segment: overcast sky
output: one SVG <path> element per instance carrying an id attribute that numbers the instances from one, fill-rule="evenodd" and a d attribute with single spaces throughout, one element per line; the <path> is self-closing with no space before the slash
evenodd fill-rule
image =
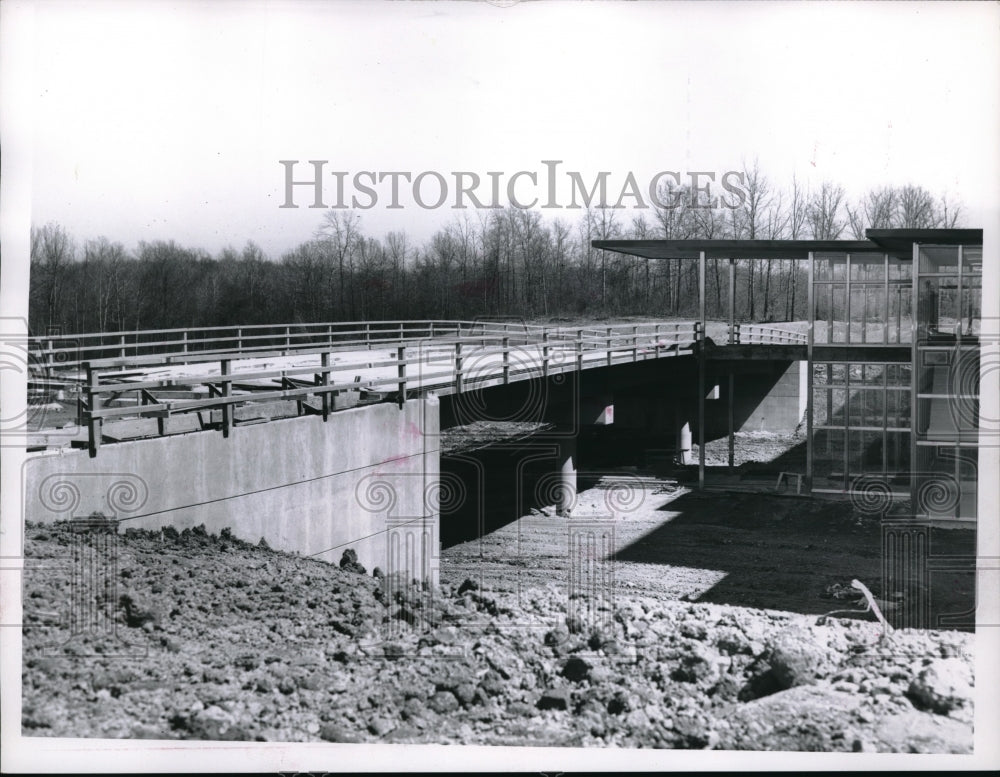
<path id="1" fill-rule="evenodd" d="M 273 256 L 310 237 L 320 219 L 308 193 L 296 189 L 300 209 L 284 209 L 284 171 L 278 160 L 302 160 L 296 173 L 311 176 L 306 160 L 328 160 L 326 171 L 477 172 L 545 171 L 542 160 L 563 160 L 559 173 L 578 171 L 586 182 L 606 170 L 614 198 L 631 171 L 642 186 L 658 171 L 723 173 L 755 158 L 775 182 L 836 180 L 856 195 L 875 185 L 913 182 L 966 203 L 968 226 L 981 226 L 983 204 L 996 187 L 1000 130 L 1000 54 L 997 4 L 586 3 L 542 2 L 499 7 L 485 3 L 110 3 L 35 3 L 32 24 L 1 32 L 33 36 L 35 54 L 29 103 L 16 107 L 34 121 L 32 222 L 60 222 L 80 241 L 103 234 L 133 247 L 139 240 L 169 239 L 213 251 L 253 239 Z M 379 202 L 361 216 L 370 235 L 401 228 L 420 240 L 454 217 L 456 210 L 417 208 L 403 181 L 402 209 L 389 209 L 388 182 L 377 187 Z M 546 211 L 575 221 L 579 210 Z M 427 183 L 425 200 L 434 200 L 437 186 Z"/>

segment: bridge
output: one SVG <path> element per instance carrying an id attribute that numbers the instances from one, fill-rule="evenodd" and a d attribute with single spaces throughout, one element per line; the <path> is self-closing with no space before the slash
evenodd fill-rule
<path id="1" fill-rule="evenodd" d="M 531 421 L 548 428 L 560 509 L 569 509 L 576 487 L 578 434 L 586 427 L 614 425 L 690 463 L 693 436 L 698 436 L 702 477 L 704 470 L 704 395 L 697 382 L 710 379 L 705 358 L 723 351 L 706 333 L 710 330 L 725 346 L 766 350 L 770 363 L 793 364 L 804 356 L 805 334 L 787 329 L 757 325 L 668 321 L 590 326 L 533 325 L 522 322 L 437 320 L 322 323 L 139 331 L 53 336 L 32 339 L 30 388 L 41 408 L 61 403 L 67 414 L 37 414 L 26 481 L 31 520 L 53 520 L 96 511 L 117 516 L 129 526 L 234 524 L 277 547 L 334 557 L 349 543 L 369 565 L 378 566 L 383 544 L 370 539 L 386 532 L 394 513 L 407 513 L 407 533 L 418 516 L 416 544 L 435 542 L 437 516 L 425 503 L 440 489 L 440 431 L 480 420 Z M 341 504 L 342 518 L 317 530 L 300 515 Z M 759 405 L 775 381 L 770 373 L 750 394 Z M 269 509 L 285 517 L 267 520 Z M 803 409 L 798 395 L 791 412 Z"/>
<path id="2" fill-rule="evenodd" d="M 697 466 L 697 487 L 706 487 L 705 443 L 728 436 L 731 471 L 734 436 L 741 429 L 793 430 L 805 424 L 805 450 L 795 479 L 804 494 L 852 495 L 876 513 L 907 497 L 920 521 L 974 521 L 977 512 L 982 249 L 982 230 L 871 230 L 866 241 L 596 241 L 594 247 L 634 256 L 697 263 L 698 313 L 696 321 L 545 327 L 511 320 L 358 322 L 123 332 L 33 339 L 31 388 L 42 407 L 68 410 L 38 413 L 24 478 L 28 520 L 50 521 L 98 511 L 140 527 L 204 525 L 335 562 L 341 548 L 353 546 L 365 565 L 434 574 L 443 494 L 450 486 L 441 470 L 442 433 L 479 421 L 530 421 L 545 431 L 532 437 L 532 460 L 552 469 L 556 506 L 568 513 L 576 488 L 580 439 L 599 429 L 606 444 L 625 443 Z M 734 261 L 747 257 L 799 262 L 808 278 L 806 322 L 783 327 L 736 323 Z M 706 319 L 706 268 L 709 261 L 728 261 L 728 321 Z"/>

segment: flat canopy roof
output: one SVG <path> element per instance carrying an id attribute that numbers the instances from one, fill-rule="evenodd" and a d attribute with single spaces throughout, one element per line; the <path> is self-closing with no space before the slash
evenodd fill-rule
<path id="1" fill-rule="evenodd" d="M 913 243 L 929 243 L 941 245 L 982 245 L 982 229 L 935 229 L 901 230 L 866 230 L 867 240 L 858 241 L 838 240 L 600 240 L 592 241 L 592 247 L 652 259 L 697 259 L 702 251 L 710 258 L 743 259 L 807 259 L 810 252 L 871 253 L 889 253 L 911 259 Z"/>

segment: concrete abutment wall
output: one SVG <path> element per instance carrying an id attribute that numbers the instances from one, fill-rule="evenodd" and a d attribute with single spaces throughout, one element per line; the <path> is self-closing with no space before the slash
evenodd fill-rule
<path id="1" fill-rule="evenodd" d="M 407 401 L 403 407 L 386 402 L 333 413 L 326 422 L 314 415 L 234 427 L 227 439 L 219 432 L 199 432 L 104 445 L 94 459 L 85 451 L 31 456 L 25 463 L 22 477 L 26 520 L 45 523 L 98 513 L 121 520 L 120 528 L 189 528 L 203 524 L 211 534 L 228 527 L 236 537 L 253 543 L 262 538 L 273 548 L 337 563 L 346 548 L 353 548 L 369 573 L 374 567 L 436 581 L 438 572 L 439 404 L 436 398 Z"/>

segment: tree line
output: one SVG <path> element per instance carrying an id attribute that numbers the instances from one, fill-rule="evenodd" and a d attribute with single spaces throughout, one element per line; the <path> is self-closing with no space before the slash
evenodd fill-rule
<path id="1" fill-rule="evenodd" d="M 511 207 L 462 213 L 419 246 L 397 230 L 378 237 L 366 234 L 357 211 L 326 210 L 313 236 L 277 258 L 268 256 L 253 242 L 213 254 L 169 241 L 140 242 L 133 250 L 103 236 L 78 245 L 62 226 L 51 223 L 31 229 L 29 324 L 33 334 L 330 321 L 518 316 L 528 319 L 633 315 L 691 317 L 697 313 L 697 263 L 683 260 L 650 260 L 594 249 L 593 240 L 630 239 L 863 239 L 866 228 L 926 228 L 959 226 L 962 209 L 916 185 L 874 188 L 852 203 L 841 186 L 829 181 L 810 191 L 795 181 L 781 189 L 754 165 L 743 169 L 744 198 L 737 208 L 725 207 L 705 194 L 665 183 L 657 207 L 637 213 L 602 207 L 587 207 L 575 221 L 545 219 L 539 211 Z M 762 258 L 736 262 L 736 317 L 743 321 L 797 321 L 806 317 L 806 270 L 799 262 Z M 729 280 L 727 260 L 710 260 L 706 280 L 707 316 L 726 318 Z"/>

